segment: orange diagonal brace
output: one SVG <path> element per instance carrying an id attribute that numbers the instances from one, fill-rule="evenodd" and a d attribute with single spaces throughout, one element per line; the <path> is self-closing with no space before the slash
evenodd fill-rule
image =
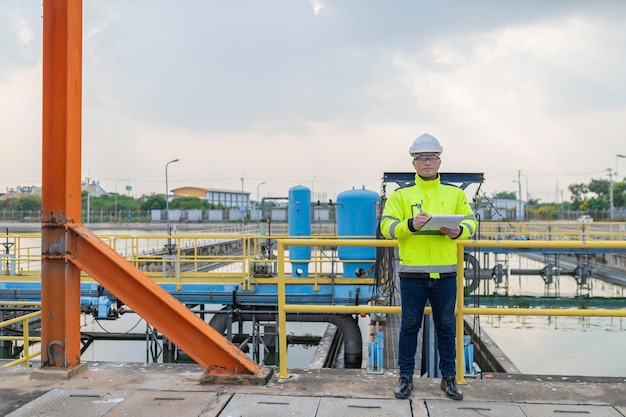
<path id="1" fill-rule="evenodd" d="M 87 273 L 162 333 L 212 375 L 226 374 L 260 376 L 264 373 L 264 369 L 253 361 L 249 357 L 167 292 L 127 261 L 107 244 L 82 225 L 72 225 L 68 234 L 69 261 Z"/>

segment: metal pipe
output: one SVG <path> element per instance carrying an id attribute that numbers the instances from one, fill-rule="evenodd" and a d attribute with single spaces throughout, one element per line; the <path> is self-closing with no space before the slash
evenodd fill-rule
<path id="1" fill-rule="evenodd" d="M 287 315 L 287 321 L 296 322 L 326 322 L 331 323 L 338 327 L 343 336 L 344 342 L 344 362 L 346 368 L 360 368 L 362 360 L 362 336 L 358 324 L 351 315 L 341 314 L 312 314 L 292 313 Z M 224 314 L 220 314 L 214 316 L 210 321 L 210 325 L 221 334 L 224 334 L 227 329 L 228 323 L 228 315 Z M 245 321 L 252 321 L 253 319 L 265 321 L 276 321 L 278 314 L 268 313 L 249 313 L 237 315 Z M 281 354 L 287 353 L 282 351 Z"/>

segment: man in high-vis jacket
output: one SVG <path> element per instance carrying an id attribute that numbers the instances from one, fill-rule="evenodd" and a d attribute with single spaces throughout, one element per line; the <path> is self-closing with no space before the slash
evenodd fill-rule
<path id="1" fill-rule="evenodd" d="M 408 398 L 413 388 L 413 379 L 418 336 L 426 303 L 430 300 L 437 339 L 437 343 L 440 360 L 441 388 L 450 399 L 461 400 L 464 396 L 456 383 L 455 354 L 455 319 L 454 314 L 457 291 L 456 277 L 457 259 L 457 246 L 454 240 L 470 238 L 475 232 L 477 221 L 463 190 L 453 185 L 442 183 L 439 176 L 440 158 L 443 149 L 438 140 L 427 133 L 416 138 L 410 149 L 413 166 L 416 171 L 415 184 L 399 188 L 391 193 L 385 203 L 380 224 L 381 234 L 388 239 L 397 239 L 400 262 L 399 271 L 402 314 L 398 348 L 399 383 L 394 391 L 395 398 Z M 458 215 L 459 222 L 432 231 L 433 215 Z"/>

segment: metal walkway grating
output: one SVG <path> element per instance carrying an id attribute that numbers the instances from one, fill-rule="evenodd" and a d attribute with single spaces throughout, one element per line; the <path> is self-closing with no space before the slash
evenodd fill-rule
<path id="1" fill-rule="evenodd" d="M 475 402 L 467 401 L 455 402 L 448 400 L 427 400 L 426 404 L 429 417 L 473 417 L 477 416 L 490 417 L 541 417 L 552 416 L 571 417 L 575 416 L 596 417 L 622 417 L 622 414 L 613 407 L 604 405 L 576 405 L 554 404 L 521 404 L 501 402 Z"/>
<path id="2" fill-rule="evenodd" d="M 225 403 L 230 399 L 230 395 L 224 396 L 211 392 L 138 391 L 114 390 L 76 390 L 54 389 L 7 415 L 7 417 L 126 417 L 181 417 L 218 416 Z"/>
<path id="3" fill-rule="evenodd" d="M 133 391 L 85 390 L 76 390 L 54 389 L 23 406 L 14 412 L 10 413 L 7 417 L 31 417 L 35 416 L 58 417 L 100 417 L 104 415 L 131 395 Z"/>

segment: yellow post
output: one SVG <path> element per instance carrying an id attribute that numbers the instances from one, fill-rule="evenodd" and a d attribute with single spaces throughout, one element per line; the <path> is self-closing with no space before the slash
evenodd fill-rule
<path id="1" fill-rule="evenodd" d="M 277 375 L 278 378 L 289 378 L 290 376 L 287 370 L 287 345 L 286 322 L 286 311 L 285 307 L 286 303 L 285 274 L 285 252 L 284 254 L 285 246 L 279 239 L 277 244 L 278 260 L 278 275 L 277 279 L 278 301 L 278 325 L 279 347 L 279 372 Z"/>
<path id="2" fill-rule="evenodd" d="M 464 364 L 464 280 L 464 248 L 463 244 L 459 242 L 457 245 L 457 285 L 456 308 L 456 313 L 455 317 L 456 325 L 456 377 L 457 383 L 462 384 L 466 383 L 464 376 L 465 365 Z"/>
<path id="3" fill-rule="evenodd" d="M 30 345 L 29 326 L 29 320 L 27 319 L 23 321 L 23 348 L 24 364 L 25 368 L 29 368 L 29 364 L 30 354 L 29 350 Z"/>
<path id="4" fill-rule="evenodd" d="M 175 272 L 176 290 L 181 292 L 182 288 L 182 279 L 180 271 L 181 259 L 182 254 L 180 248 L 180 241 L 177 237 L 177 246 L 176 244 L 177 252 L 177 262 L 175 262 Z"/>

